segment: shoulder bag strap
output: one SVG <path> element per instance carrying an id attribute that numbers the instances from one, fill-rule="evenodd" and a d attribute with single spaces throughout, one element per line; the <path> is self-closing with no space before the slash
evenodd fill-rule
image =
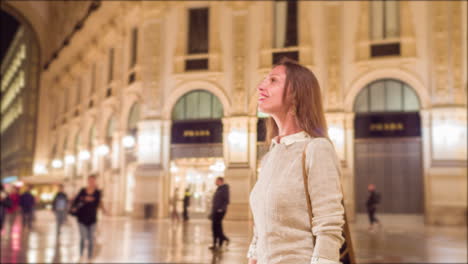
<path id="1" fill-rule="evenodd" d="M 304 188 L 307 202 L 307 206 L 311 231 L 312 232 L 312 227 L 313 227 L 312 222 L 313 217 L 311 200 L 309 191 L 308 186 L 308 174 L 306 168 L 306 154 L 307 146 L 310 144 L 308 143 L 307 143 L 303 151 L 302 156 L 302 168 L 303 174 Z M 315 238 L 313 234 L 313 232 L 312 234 L 312 238 L 315 245 Z"/>
<path id="2" fill-rule="evenodd" d="M 355 256 L 352 244 L 351 236 L 349 228 L 345 209 L 344 216 L 345 223 L 343 227 L 343 235 L 345 239 L 345 244 L 344 248 L 340 250 L 340 262 L 345 258 L 347 260 L 346 263 L 355 264 Z M 311 228 L 311 233 L 313 228 L 312 219 L 313 219 L 312 206 L 310 195 L 308 187 L 308 173 L 306 167 L 306 151 L 309 144 L 308 142 L 303 150 L 302 157 L 302 162 L 304 187 L 306 196 L 309 219 L 310 224 Z M 341 172 L 340 168 L 338 168 L 340 180 L 341 180 Z M 340 188 L 344 196 L 343 189 L 340 182 Z M 312 233 L 312 237 L 315 245 L 315 237 Z M 342 200 L 343 208 L 344 206 L 344 200 Z M 345 263 L 345 261 L 342 262 Z"/>

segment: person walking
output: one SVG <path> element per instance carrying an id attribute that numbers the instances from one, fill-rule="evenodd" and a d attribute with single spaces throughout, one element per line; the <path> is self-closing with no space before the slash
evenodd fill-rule
<path id="1" fill-rule="evenodd" d="M 183 217 L 184 221 L 188 221 L 189 219 L 188 212 L 188 208 L 190 205 L 191 194 L 189 188 L 186 188 L 185 191 L 183 201 Z"/>
<path id="2" fill-rule="evenodd" d="M 11 205 L 7 208 L 6 213 L 6 221 L 9 227 L 9 231 L 12 228 L 18 215 L 18 213 L 20 209 L 19 202 L 20 200 L 19 189 L 17 186 L 13 186 L 8 197 L 10 201 Z"/>
<path id="3" fill-rule="evenodd" d="M 31 194 L 32 187 L 33 186 L 29 185 L 27 186 L 26 187 L 26 191 L 21 194 L 19 203 L 21 208 L 22 218 L 22 223 L 23 227 L 28 227 L 30 230 L 32 227 L 34 212 L 35 202 L 36 204 L 35 197 Z"/>
<path id="4" fill-rule="evenodd" d="M 250 195 L 250 204 L 254 222 L 253 237 L 247 255 L 250 264 L 308 263 L 309 264 L 340 263 L 340 247 L 344 243 L 343 228 L 345 222 L 340 179 L 340 164 L 332 143 L 328 136 L 328 131 L 322 103 L 321 89 L 315 76 L 309 69 L 290 59 L 282 59 L 258 86 L 258 110 L 271 116 L 267 120 L 267 139 L 271 142 L 269 150 L 262 160 L 258 179 Z"/>
<path id="5" fill-rule="evenodd" d="M 97 217 L 97 211 L 99 207 L 106 215 L 107 213 L 102 203 L 102 192 L 97 188 L 96 179 L 97 175 L 93 174 L 88 177 L 88 182 L 87 187 L 81 189 L 77 195 L 73 200 L 71 207 L 70 212 L 76 216 L 78 221 L 80 237 L 80 261 L 84 260 L 84 254 L 85 244 L 87 241 L 87 246 L 88 260 L 92 260 L 94 258 L 95 236 Z"/>
<path id="6" fill-rule="evenodd" d="M 212 207 L 210 216 L 212 223 L 213 246 L 208 247 L 213 250 L 221 249 L 225 240 L 228 245 L 229 243 L 229 238 L 224 234 L 222 225 L 222 221 L 227 211 L 227 208 L 230 201 L 229 186 L 224 183 L 224 177 L 217 177 L 215 183 L 218 186 L 213 197 L 212 203 Z"/>
<path id="7" fill-rule="evenodd" d="M 0 231 L 3 230 L 4 222 L 6 217 L 7 211 L 7 209 L 11 207 L 12 205 L 11 199 L 9 197 L 7 192 L 6 192 L 4 187 L 3 184 L 0 184 Z"/>
<path id="8" fill-rule="evenodd" d="M 380 226 L 380 222 L 376 217 L 375 215 L 377 210 L 377 204 L 380 203 L 380 195 L 377 191 L 376 193 L 376 188 L 374 184 L 370 184 L 368 185 L 368 189 L 369 195 L 366 204 L 369 220 L 370 225 L 368 229 L 371 231 L 375 230 L 374 229 L 375 224 L 376 225 Z"/>
<path id="9" fill-rule="evenodd" d="M 171 209 L 171 220 L 174 220 L 179 221 L 180 219 L 179 215 L 177 211 L 178 193 L 179 188 L 175 188 L 173 195 L 170 201 Z"/>
<path id="10" fill-rule="evenodd" d="M 63 184 L 60 184 L 58 193 L 55 196 L 52 203 L 52 208 L 54 213 L 56 217 L 56 235 L 60 235 L 61 231 L 61 228 L 63 224 L 66 220 L 68 208 L 69 200 L 67 195 L 64 191 L 64 187 Z"/>

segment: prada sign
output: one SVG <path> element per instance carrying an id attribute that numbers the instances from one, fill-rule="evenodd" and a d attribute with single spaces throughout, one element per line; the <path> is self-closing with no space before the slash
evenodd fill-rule
<path id="1" fill-rule="evenodd" d="M 223 128 L 221 120 L 194 120 L 192 121 L 175 121 L 172 126 L 171 137 L 171 143 L 174 144 L 215 143 L 222 143 L 222 136 Z"/>
<path id="2" fill-rule="evenodd" d="M 421 126 L 420 117 L 418 112 L 413 112 L 411 113 L 399 113 L 391 114 L 387 113 L 383 114 L 357 114 L 355 120 L 354 124 L 355 126 L 355 138 L 371 138 L 394 137 L 421 137 Z"/>

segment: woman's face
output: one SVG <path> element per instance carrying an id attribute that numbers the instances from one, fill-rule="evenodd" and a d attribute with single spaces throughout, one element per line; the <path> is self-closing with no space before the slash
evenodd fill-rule
<path id="1" fill-rule="evenodd" d="M 272 115 L 272 114 L 283 113 L 287 112 L 287 105 L 283 100 L 283 94 L 285 89 L 286 71 L 285 66 L 280 65 L 273 68 L 263 81 L 259 84 L 257 88 L 258 96 L 258 110 L 261 112 Z"/>

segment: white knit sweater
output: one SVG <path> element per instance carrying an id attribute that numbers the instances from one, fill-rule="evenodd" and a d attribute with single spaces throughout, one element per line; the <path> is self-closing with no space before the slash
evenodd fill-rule
<path id="1" fill-rule="evenodd" d="M 339 263 L 339 250 L 344 240 L 342 236 L 342 227 L 344 223 L 344 209 L 341 203 L 342 197 L 339 175 L 339 162 L 331 142 L 324 138 L 311 138 L 304 131 L 281 138 L 281 143 L 273 141 L 269 151 L 263 159 L 259 178 L 250 195 L 250 203 L 254 219 L 254 234 L 247 257 L 257 259 L 257 264 L 280 264 Z M 313 224 L 311 228 L 307 209 L 307 205 L 302 172 L 302 153 L 306 147 L 306 169 L 308 173 L 308 187 L 311 198 L 313 213 Z M 315 246 L 312 237 L 312 232 L 315 237 Z"/>

